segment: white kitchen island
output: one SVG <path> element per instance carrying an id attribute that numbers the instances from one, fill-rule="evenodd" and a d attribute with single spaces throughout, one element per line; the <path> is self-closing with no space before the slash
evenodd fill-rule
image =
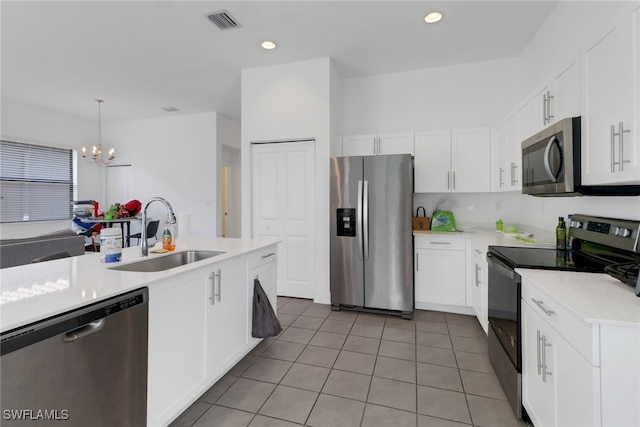
<path id="1" fill-rule="evenodd" d="M 185 242 L 177 242 L 176 252 L 184 250 L 204 250 L 225 252 L 221 255 L 160 272 L 130 272 L 113 270 L 109 267 L 140 261 L 139 248 L 124 248 L 121 262 L 112 264 L 100 263 L 100 254 L 91 254 L 36 264 L 14 267 L 0 270 L 0 331 L 4 332 L 143 287 L 149 288 L 148 420 L 148 426 L 167 425 L 261 341 L 251 337 L 251 304 L 253 293 L 253 278 L 259 278 L 275 309 L 276 305 L 276 264 L 277 242 L 269 240 L 221 239 L 190 238 Z M 149 257 L 160 257 L 166 254 L 149 253 Z"/>
<path id="2" fill-rule="evenodd" d="M 640 407 L 637 400 L 640 395 L 640 298 L 636 297 L 631 287 L 605 274 L 525 269 L 515 269 L 522 278 L 523 405 L 536 426 L 562 426 L 566 425 L 595 426 L 640 426 Z"/>

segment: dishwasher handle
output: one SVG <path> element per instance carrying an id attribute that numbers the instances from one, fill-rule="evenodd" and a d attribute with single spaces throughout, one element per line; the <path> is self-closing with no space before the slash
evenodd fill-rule
<path id="1" fill-rule="evenodd" d="M 106 318 L 103 318 L 84 325 L 65 333 L 61 335 L 63 342 L 68 343 L 72 343 L 79 339 L 98 332 L 103 328 L 106 322 Z"/>

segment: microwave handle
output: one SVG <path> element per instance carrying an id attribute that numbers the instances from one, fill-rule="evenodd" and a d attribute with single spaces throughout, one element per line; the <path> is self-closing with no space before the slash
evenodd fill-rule
<path id="1" fill-rule="evenodd" d="M 556 136 L 554 135 L 549 141 L 546 146 L 543 159 L 544 161 L 544 167 L 546 172 L 548 176 L 553 182 L 557 182 L 558 178 L 551 169 L 549 158 L 551 149 L 554 144 L 558 143 Z"/>

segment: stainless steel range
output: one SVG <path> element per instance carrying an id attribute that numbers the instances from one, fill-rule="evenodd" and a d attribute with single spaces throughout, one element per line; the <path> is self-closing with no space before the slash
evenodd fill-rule
<path id="1" fill-rule="evenodd" d="M 575 214 L 568 225 L 568 236 L 572 243 L 570 250 L 565 250 L 519 247 L 490 246 L 487 255 L 489 267 L 488 296 L 488 306 L 489 328 L 488 335 L 490 359 L 510 403 L 518 418 L 522 418 L 521 386 L 522 361 L 520 300 L 521 296 L 521 279 L 514 269 L 525 268 L 602 273 L 606 272 L 631 286 L 637 296 L 640 296 L 640 283 L 638 277 L 638 268 L 640 264 L 640 221 L 614 219 Z"/>

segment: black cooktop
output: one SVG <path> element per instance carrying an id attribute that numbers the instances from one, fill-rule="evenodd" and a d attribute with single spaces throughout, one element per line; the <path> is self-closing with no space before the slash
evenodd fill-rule
<path id="1" fill-rule="evenodd" d="M 489 246 L 489 252 L 497 257 L 511 268 L 523 268 L 591 272 L 604 272 L 604 268 L 608 263 L 604 262 L 570 251 L 561 251 L 554 249 L 518 247 Z"/>

